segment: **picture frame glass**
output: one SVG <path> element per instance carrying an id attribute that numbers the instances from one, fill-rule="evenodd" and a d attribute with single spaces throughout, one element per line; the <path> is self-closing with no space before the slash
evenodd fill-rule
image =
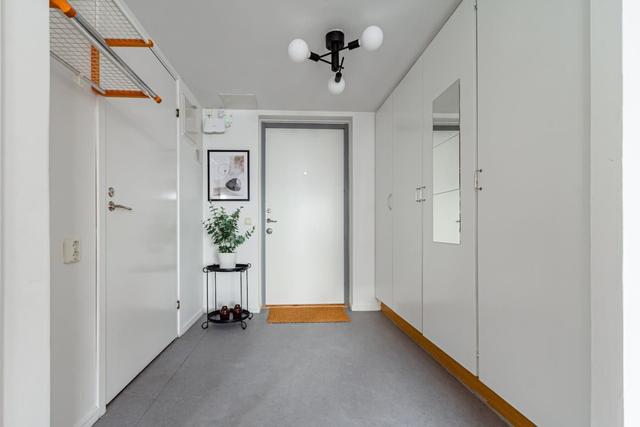
<path id="1" fill-rule="evenodd" d="M 208 189 L 209 201 L 249 201 L 250 191 L 249 160 L 249 150 L 208 150 Z"/>

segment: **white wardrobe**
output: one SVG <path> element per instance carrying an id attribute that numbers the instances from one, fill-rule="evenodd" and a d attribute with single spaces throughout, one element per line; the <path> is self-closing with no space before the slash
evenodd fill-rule
<path id="1" fill-rule="evenodd" d="M 464 0 L 376 114 L 376 297 L 537 425 L 580 426 L 589 424 L 589 144 L 588 138 L 589 120 L 589 1 Z"/>

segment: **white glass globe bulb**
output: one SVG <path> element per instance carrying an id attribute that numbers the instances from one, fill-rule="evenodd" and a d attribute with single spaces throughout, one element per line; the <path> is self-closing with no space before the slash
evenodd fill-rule
<path id="1" fill-rule="evenodd" d="M 379 26 L 371 25 L 364 30 L 362 34 L 361 40 L 361 44 L 366 50 L 371 51 L 377 50 L 381 46 L 383 42 L 383 32 Z"/>
<path id="2" fill-rule="evenodd" d="M 345 79 L 343 78 L 340 79 L 340 82 L 336 83 L 335 81 L 335 77 L 333 76 L 329 79 L 328 84 L 328 88 L 330 93 L 334 95 L 338 95 L 342 93 L 344 91 L 345 87 Z"/>
<path id="3" fill-rule="evenodd" d="M 291 41 L 288 47 L 288 53 L 292 61 L 299 63 L 309 58 L 310 54 L 309 48 L 307 44 L 304 40 L 298 38 Z"/>

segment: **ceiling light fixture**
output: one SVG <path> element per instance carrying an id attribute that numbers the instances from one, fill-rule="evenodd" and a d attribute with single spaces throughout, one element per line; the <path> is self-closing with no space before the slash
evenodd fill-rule
<path id="1" fill-rule="evenodd" d="M 344 57 L 340 58 L 340 52 L 346 49 L 351 50 L 355 49 L 361 46 L 366 50 L 371 51 L 377 50 L 383 44 L 383 33 L 379 26 L 372 25 L 366 28 L 363 32 L 360 40 L 355 40 L 345 44 L 344 32 L 340 30 L 333 30 L 327 33 L 325 37 L 325 44 L 329 52 L 320 55 L 309 50 L 308 44 L 304 40 L 297 38 L 290 42 L 288 49 L 288 53 L 292 61 L 298 63 L 304 62 L 307 59 L 317 62 L 323 62 L 331 65 L 331 69 L 335 76 L 331 76 L 328 83 L 328 88 L 331 94 L 337 95 L 343 92 L 345 87 L 345 81 L 342 75 L 344 61 Z M 330 61 L 325 59 L 328 56 L 332 57 Z"/>

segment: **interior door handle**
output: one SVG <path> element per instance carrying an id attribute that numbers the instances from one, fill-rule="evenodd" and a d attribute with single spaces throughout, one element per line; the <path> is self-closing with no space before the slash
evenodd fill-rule
<path id="1" fill-rule="evenodd" d="M 272 220 L 274 219 L 267 218 L 266 222 L 269 223 L 275 223 L 279 222 L 276 220 Z"/>
<path id="2" fill-rule="evenodd" d="M 134 210 L 132 208 L 124 205 L 117 204 L 112 201 L 111 200 L 108 204 L 108 207 L 109 211 L 113 212 L 114 211 L 117 209 L 122 209 L 130 211 Z"/>

